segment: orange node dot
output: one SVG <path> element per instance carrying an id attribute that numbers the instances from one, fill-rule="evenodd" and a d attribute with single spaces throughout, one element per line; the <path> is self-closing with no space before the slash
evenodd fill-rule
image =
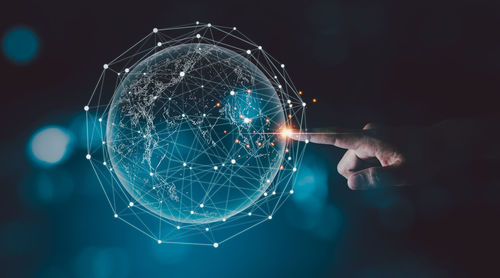
<path id="1" fill-rule="evenodd" d="M 288 118 L 290 118 L 291 120 L 292 116 L 291 113 L 290 115 L 289 113 Z"/>
<path id="2" fill-rule="evenodd" d="M 242 155 L 238 155 L 238 158 L 242 157 L 240 156 Z"/>
<path id="3" fill-rule="evenodd" d="M 280 170 L 283 170 L 284 168 L 284 166 L 282 164 L 280 167 Z"/>
<path id="4" fill-rule="evenodd" d="M 224 129 L 224 133 L 227 133 L 226 129 L 225 131 Z"/>
<path id="5" fill-rule="evenodd" d="M 287 147 L 285 151 L 287 154 L 289 151 L 289 149 Z"/>
<path id="6" fill-rule="evenodd" d="M 261 146 L 263 144 L 260 142 L 258 142 L 258 146 Z"/>
<path id="7" fill-rule="evenodd" d="M 314 97 L 312 101 L 315 103 L 317 102 L 317 99 L 315 98 Z"/>
<path id="8" fill-rule="evenodd" d="M 238 138 L 237 140 L 236 138 L 235 143 L 239 143 L 240 142 Z"/>
<path id="9" fill-rule="evenodd" d="M 264 120 L 268 123 L 270 122 L 270 119 L 268 119 Z"/>
<path id="10" fill-rule="evenodd" d="M 253 91 L 251 89 L 247 89 L 247 93 L 251 93 Z"/>
<path id="11" fill-rule="evenodd" d="M 301 95 L 304 93 L 302 91 L 298 91 L 298 94 Z"/>
<path id="12" fill-rule="evenodd" d="M 248 144 L 245 146 L 248 148 L 250 148 L 250 145 Z"/>
<path id="13" fill-rule="evenodd" d="M 218 107 L 222 106 L 221 105 L 219 102 L 215 105 Z"/>
<path id="14" fill-rule="evenodd" d="M 271 142 L 271 145 L 274 146 L 275 145 L 274 142 Z"/>

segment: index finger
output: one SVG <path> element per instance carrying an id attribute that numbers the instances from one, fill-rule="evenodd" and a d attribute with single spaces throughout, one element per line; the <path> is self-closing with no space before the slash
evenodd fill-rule
<path id="1" fill-rule="evenodd" d="M 290 135 L 291 138 L 298 141 L 304 141 L 308 140 L 310 142 L 320 144 L 334 145 L 340 148 L 349 149 L 356 149 L 367 140 L 367 136 L 363 132 L 359 131 L 350 132 L 346 132 L 326 130 L 327 131 L 307 132 L 292 132 Z"/>

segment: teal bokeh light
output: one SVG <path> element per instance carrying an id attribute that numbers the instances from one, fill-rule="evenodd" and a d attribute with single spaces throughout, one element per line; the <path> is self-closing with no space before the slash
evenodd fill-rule
<path id="1" fill-rule="evenodd" d="M 6 57 L 15 64 L 19 65 L 23 65 L 28 63 L 34 59 L 38 51 L 39 47 L 39 41 L 37 36 L 30 28 L 22 26 L 17 26 L 7 31 L 4 36 L 2 42 L 2 49 Z"/>
<path id="2" fill-rule="evenodd" d="M 68 157 L 72 150 L 73 142 L 73 136 L 69 131 L 61 127 L 53 126 L 49 126 L 40 129 L 32 136 L 28 143 L 28 155 L 36 164 L 43 166 L 51 166 L 56 165 L 64 161 Z"/>

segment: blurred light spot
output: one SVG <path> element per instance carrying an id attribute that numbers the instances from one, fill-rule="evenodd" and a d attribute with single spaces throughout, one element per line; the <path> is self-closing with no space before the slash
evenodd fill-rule
<path id="1" fill-rule="evenodd" d="M 28 154 L 32 159 L 36 163 L 43 166 L 49 166 L 58 164 L 64 161 L 68 156 L 72 149 L 72 134 L 64 128 L 54 126 L 50 126 L 38 130 L 31 138 L 28 144 Z"/>
<path id="2" fill-rule="evenodd" d="M 327 200 L 328 188 L 327 180 L 328 178 L 327 171 L 324 169 L 322 164 L 316 158 L 306 157 L 303 162 L 298 172 L 296 181 L 294 185 L 294 195 L 292 199 L 300 208 L 309 212 L 316 212 L 322 209 Z"/>
<path id="3" fill-rule="evenodd" d="M 11 29 L 4 35 L 2 43 L 2 48 L 5 55 L 10 60 L 15 64 L 21 65 L 29 63 L 36 55 L 39 47 L 38 39 L 36 35 L 32 30 L 27 27 L 22 26 L 18 26 Z"/>

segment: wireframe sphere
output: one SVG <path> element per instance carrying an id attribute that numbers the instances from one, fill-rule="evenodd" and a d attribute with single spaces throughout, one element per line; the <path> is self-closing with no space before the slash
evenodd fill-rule
<path id="1" fill-rule="evenodd" d="M 126 74 L 114 94 L 108 116 L 106 131 L 107 148 L 113 169 L 121 184 L 135 200 L 131 200 L 157 215 L 178 222 L 199 224 L 225 220 L 253 204 L 267 189 L 282 164 L 286 144 L 285 139 L 275 133 L 285 126 L 285 116 L 280 98 L 264 73 L 247 59 L 231 50 L 212 44 L 190 43 L 173 46 L 162 50 L 143 60 Z"/>

